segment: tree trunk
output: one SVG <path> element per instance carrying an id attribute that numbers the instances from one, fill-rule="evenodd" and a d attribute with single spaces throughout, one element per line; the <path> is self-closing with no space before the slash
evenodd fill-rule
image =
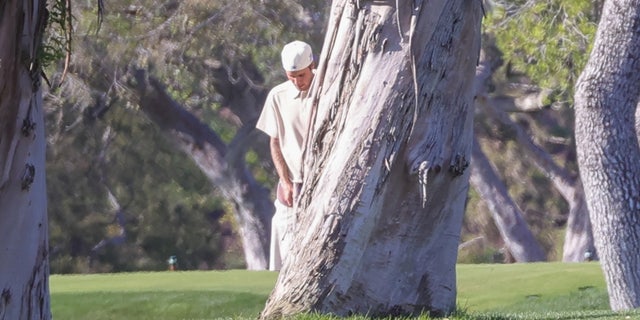
<path id="1" fill-rule="evenodd" d="M 594 232 L 595 241 L 608 289 L 611 308 L 615 310 L 625 310 L 640 307 L 640 225 L 637 220 L 640 213 L 640 150 L 634 124 L 634 116 L 640 96 L 640 0 L 607 0 L 605 4 L 592 51 L 586 66 L 577 83 L 575 99 L 576 109 L 576 136 L 578 161 Z"/>
<path id="2" fill-rule="evenodd" d="M 40 74 L 41 70 L 37 56 L 46 19 L 45 10 L 45 1 L 29 1 L 5 0 L 0 6 L 0 269 L 0 319 L 50 319 L 49 288 L 48 242 L 45 171 L 45 141 Z"/>
<path id="3" fill-rule="evenodd" d="M 251 270 L 265 270 L 268 266 L 268 258 L 271 220 L 274 210 L 273 203 L 270 199 L 269 191 L 256 182 L 245 166 L 242 156 L 243 152 L 230 150 L 219 137 L 207 126 L 181 107 L 168 95 L 163 87 L 156 79 L 148 78 L 144 71 L 138 71 L 136 76 L 137 84 L 135 88 L 139 96 L 138 103 L 147 116 L 159 126 L 176 144 L 179 148 L 193 159 L 196 164 L 225 197 L 233 202 L 235 206 L 234 214 L 239 226 L 247 268 Z"/>
<path id="4" fill-rule="evenodd" d="M 570 198 L 565 198 L 568 202 L 570 207 L 565 234 L 563 249 L 563 253 L 562 262 L 580 262 L 599 259 L 595 248 L 594 239 L 591 222 L 589 218 L 589 213 L 581 179 L 575 179 Z"/>
<path id="5" fill-rule="evenodd" d="M 497 175 L 476 140 L 474 142 L 471 166 L 471 175 L 470 180 L 471 184 L 481 197 L 487 204 L 492 214 L 495 223 L 505 243 L 505 245 L 516 262 L 530 262 L 545 261 L 547 257 L 534 236 L 529 229 L 521 211 L 509 195 L 506 187 Z"/>
<path id="6" fill-rule="evenodd" d="M 330 23 L 313 89 L 317 105 L 311 138 L 307 145 L 304 186 L 297 207 L 298 223 L 295 227 L 292 257 L 286 261 L 276 285 L 261 315 L 265 319 L 277 318 L 305 311 L 314 311 L 338 315 L 365 314 L 369 316 L 416 315 L 426 312 L 437 316 L 454 311 L 456 300 L 455 266 L 468 185 L 468 160 L 471 156 L 473 109 L 473 82 L 480 44 L 481 2 L 468 0 L 406 1 L 386 2 L 334 1 Z"/>
<path id="7" fill-rule="evenodd" d="M 591 260 L 596 258 L 594 250 L 593 237 L 589 216 L 581 180 L 576 178 L 566 170 L 560 167 L 546 151 L 534 143 L 530 135 L 511 119 L 503 109 L 507 103 L 503 102 L 503 107 L 496 107 L 493 99 L 486 99 L 482 97 L 477 100 L 481 110 L 513 133 L 513 137 L 525 155 L 524 159 L 537 167 L 547 177 L 569 205 L 569 211 L 563 250 L 563 262 L 579 262 L 585 260 L 585 252 L 592 252 Z"/>
<path id="8" fill-rule="evenodd" d="M 548 95 L 548 91 L 543 90 L 538 92 L 525 94 L 518 97 L 499 96 L 489 98 L 487 90 L 491 84 L 487 81 L 502 63 L 496 56 L 494 52 L 498 49 L 490 45 L 482 53 L 481 62 L 476 71 L 476 106 L 478 114 L 486 114 L 490 120 L 496 121 L 496 125 L 503 126 L 512 133 L 512 136 L 526 155 L 523 159 L 534 165 L 547 176 L 554 186 L 569 204 L 569 211 L 564 243 L 562 262 L 579 262 L 588 259 L 597 259 L 589 216 L 581 180 L 565 169 L 560 167 L 545 150 L 536 145 L 528 133 L 508 116 L 506 112 L 529 112 L 533 110 L 540 110 L 544 108 L 543 102 Z M 584 255 L 588 252 L 589 256 Z M 476 127 L 476 136 L 478 132 Z"/>

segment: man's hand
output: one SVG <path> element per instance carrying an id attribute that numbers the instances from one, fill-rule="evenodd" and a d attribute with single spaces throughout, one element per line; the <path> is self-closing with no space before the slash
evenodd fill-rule
<path id="1" fill-rule="evenodd" d="M 289 176 L 289 172 L 285 161 L 281 151 L 279 143 L 279 139 L 272 137 L 270 141 L 271 155 L 279 177 L 280 179 L 277 188 L 277 199 L 283 204 L 289 207 L 293 207 L 293 184 Z"/>
<path id="2" fill-rule="evenodd" d="M 293 184 L 289 181 L 282 181 L 282 180 L 278 183 L 277 190 L 277 198 L 280 202 L 288 207 L 292 207 L 293 205 L 293 199 L 294 195 Z"/>

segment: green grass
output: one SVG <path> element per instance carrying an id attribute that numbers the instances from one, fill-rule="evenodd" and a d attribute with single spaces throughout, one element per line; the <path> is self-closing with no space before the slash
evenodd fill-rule
<path id="1" fill-rule="evenodd" d="M 80 275 L 51 275 L 50 282 L 52 312 L 55 319 L 119 320 L 126 319 L 198 319 L 255 318 L 261 310 L 276 280 L 277 273 L 263 271 L 259 272 L 234 270 L 234 271 L 203 272 L 199 271 L 179 272 L 129 273 Z"/>
<path id="2" fill-rule="evenodd" d="M 260 295 L 268 295 L 274 286 L 277 276 L 276 272 L 258 271 L 230 270 L 232 271 L 200 271 L 178 272 L 150 272 L 82 275 L 51 275 L 50 280 L 51 293 L 83 293 L 106 292 L 139 292 L 158 291 L 162 292 L 185 291 L 212 291 L 249 292 Z"/>
<path id="3" fill-rule="evenodd" d="M 244 319 L 255 318 L 262 308 L 276 280 L 277 274 L 273 272 L 237 271 L 212 271 L 133 273 L 84 275 L 52 275 L 50 279 L 52 312 L 55 319 L 89 319 L 93 320 L 122 319 L 192 319 Z M 597 263 L 568 264 L 554 263 L 539 263 L 535 264 L 487 265 L 458 265 L 458 313 L 448 319 L 490 320 L 593 319 L 640 319 L 640 313 L 617 314 L 609 311 L 607 294 L 601 270 Z M 335 319 L 317 315 L 302 315 L 295 319 L 318 320 Z"/>
<path id="4" fill-rule="evenodd" d="M 550 302 L 559 297 L 578 293 L 587 288 L 592 288 L 601 292 L 606 295 L 606 287 L 599 264 L 595 263 L 579 264 L 543 263 L 534 263 L 530 264 L 492 264 L 470 265 L 458 265 L 457 271 L 458 285 L 458 304 L 471 310 L 481 311 L 499 309 L 503 307 L 529 303 L 533 301 L 542 302 Z M 608 305 L 599 307 L 608 308 Z"/>

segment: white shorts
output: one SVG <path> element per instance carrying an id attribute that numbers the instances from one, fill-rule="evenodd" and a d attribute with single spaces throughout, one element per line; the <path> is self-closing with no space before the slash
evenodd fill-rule
<path id="1" fill-rule="evenodd" d="M 271 235 L 270 248 L 269 271 L 277 271 L 281 269 L 283 261 L 289 253 L 291 247 L 292 235 L 291 233 L 293 229 L 295 221 L 295 211 L 293 207 L 288 207 L 276 200 L 274 204 L 276 210 L 271 222 Z"/>

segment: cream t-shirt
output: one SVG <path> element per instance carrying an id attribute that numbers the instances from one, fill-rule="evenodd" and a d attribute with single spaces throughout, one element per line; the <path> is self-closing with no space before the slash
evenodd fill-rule
<path id="1" fill-rule="evenodd" d="M 283 156 L 288 168 L 292 182 L 302 183 L 302 156 L 311 114 L 311 104 L 304 104 L 309 92 L 305 91 L 299 91 L 291 81 L 287 81 L 278 85 L 271 90 L 266 99 L 265 105 L 255 127 L 262 131 L 273 138 L 278 138 Z"/>

